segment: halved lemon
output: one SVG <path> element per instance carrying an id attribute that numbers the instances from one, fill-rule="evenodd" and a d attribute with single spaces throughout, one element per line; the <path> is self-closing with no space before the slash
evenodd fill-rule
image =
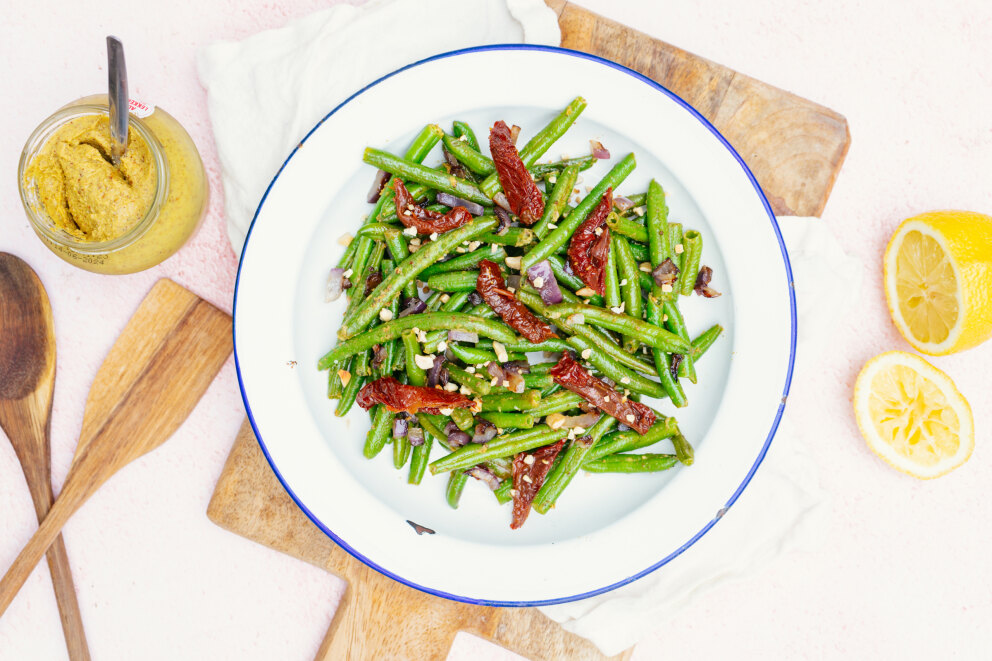
<path id="1" fill-rule="evenodd" d="M 967 211 L 934 211 L 904 220 L 891 238 L 884 255 L 884 283 L 889 310 L 897 329 L 914 348 L 929 355 L 945 355 L 976 346 L 992 336 L 992 217 Z"/>
<path id="2" fill-rule="evenodd" d="M 856 381 L 853 404 L 859 427 L 870 449 L 896 469 L 922 479 L 934 478 L 947 473 L 967 461 L 974 449 L 974 432 L 972 412 L 969 405 L 949 376 L 918 356 L 900 351 L 882 353 L 866 363 Z"/>

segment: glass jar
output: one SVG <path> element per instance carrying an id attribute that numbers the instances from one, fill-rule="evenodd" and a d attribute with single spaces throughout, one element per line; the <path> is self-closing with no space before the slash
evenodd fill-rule
<path id="1" fill-rule="evenodd" d="M 54 253 L 69 263 L 89 271 L 106 274 L 126 274 L 145 270 L 165 260 L 182 247 L 198 229 L 206 210 L 209 191 L 203 164 L 191 137 L 176 120 L 162 109 L 137 105 L 145 111 L 136 117 L 134 104 L 129 115 L 129 149 L 134 139 L 145 143 L 155 173 L 147 173 L 148 209 L 119 235 L 98 239 L 79 231 L 73 232 L 56 222 L 47 209 L 38 181 L 33 175 L 33 165 L 46 148 L 50 151 L 57 147 L 48 143 L 59 130 L 75 120 L 95 116 L 110 117 L 107 95 L 95 95 L 77 100 L 60 109 L 41 123 L 30 136 L 21 155 L 18 171 L 18 182 L 22 202 L 35 232 Z M 62 195 L 68 195 L 63 186 Z"/>

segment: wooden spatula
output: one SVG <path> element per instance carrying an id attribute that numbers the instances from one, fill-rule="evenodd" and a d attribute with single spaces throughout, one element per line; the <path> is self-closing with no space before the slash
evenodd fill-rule
<path id="1" fill-rule="evenodd" d="M 62 491 L 46 518 L 0 582 L 0 616 L 4 612 L 37 563 L 55 539 L 68 519 L 105 481 L 127 464 L 162 444 L 188 416 L 232 351 L 231 317 L 169 280 L 162 279 L 154 286 L 125 328 L 100 368 L 88 395 L 79 443 Z"/>
<path id="2" fill-rule="evenodd" d="M 54 499 L 51 483 L 50 421 L 55 380 L 56 350 L 53 319 L 47 293 L 39 278 L 27 263 L 10 253 L 0 253 L 0 425 L 6 433 L 22 467 L 40 524 L 46 517 Z M 48 550 L 47 556 L 70 661 L 86 661 L 90 658 L 66 550 L 59 535 Z"/>

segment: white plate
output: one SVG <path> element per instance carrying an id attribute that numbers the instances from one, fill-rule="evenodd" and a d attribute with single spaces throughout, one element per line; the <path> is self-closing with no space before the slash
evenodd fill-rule
<path id="1" fill-rule="evenodd" d="M 288 158 L 260 203 L 243 252 L 235 297 L 235 352 L 244 400 L 261 447 L 291 496 L 321 529 L 363 562 L 408 585 L 452 599 L 499 605 L 538 605 L 577 599 L 610 590 L 654 570 L 693 544 L 737 497 L 763 458 L 781 415 L 791 375 L 795 333 L 794 301 L 786 252 L 771 210 L 746 166 L 716 130 L 676 96 L 642 76 L 613 63 L 573 51 L 525 46 L 496 46 L 456 52 L 420 62 L 377 81 L 335 108 Z M 333 345 L 345 302 L 323 303 L 325 275 L 341 255 L 340 234 L 354 232 L 369 207 L 363 200 L 375 170 L 360 161 L 368 144 L 400 154 L 424 124 L 468 120 L 485 144 L 488 128 L 498 118 L 522 126 L 524 142 L 578 94 L 588 99 L 588 108 L 548 157 L 589 153 L 589 138 L 600 138 L 614 158 L 584 173 L 579 189 L 592 184 L 620 157 L 634 150 L 639 167 L 618 191 L 629 195 L 644 191 L 650 178 L 657 178 L 667 191 L 672 220 L 703 232 L 705 264 L 712 265 L 721 299 L 682 299 L 691 334 L 720 322 L 728 330 L 698 365 L 699 385 L 685 384 L 691 406 L 677 413 L 681 428 L 696 448 L 695 465 L 658 474 L 616 476 L 580 474 L 547 517 L 533 512 L 522 530 L 511 531 L 509 506 L 500 507 L 485 486 L 470 480 L 458 510 L 450 510 L 443 497 L 446 476 L 426 476 L 420 487 L 406 484 L 407 471 L 393 469 L 389 449 L 370 462 L 361 453 L 369 416 L 357 407 L 344 419 L 335 418 L 326 394 L 327 374 L 314 369 L 319 357 Z M 417 535 L 407 520 L 435 529 L 435 535 Z M 672 451 L 667 440 L 651 451 Z M 669 403 L 655 403 L 669 413 Z"/>

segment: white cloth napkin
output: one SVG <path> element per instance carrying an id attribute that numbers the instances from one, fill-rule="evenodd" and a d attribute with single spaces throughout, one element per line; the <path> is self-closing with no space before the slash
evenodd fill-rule
<path id="1" fill-rule="evenodd" d="M 372 0 L 359 6 L 342 3 L 291 22 L 282 28 L 265 31 L 239 42 L 218 42 L 199 52 L 198 74 L 207 92 L 208 107 L 221 165 L 229 236 L 235 252 L 239 255 L 259 201 L 275 173 L 295 145 L 324 115 L 360 88 L 386 74 L 418 60 L 452 50 L 479 45 L 522 42 L 557 46 L 561 40 L 556 15 L 540 0 Z M 407 38 L 413 25 L 416 29 L 416 38 Z M 428 20 L 424 17 L 445 17 L 445 20 Z"/>
<path id="2" fill-rule="evenodd" d="M 331 108 L 370 81 L 411 62 L 448 50 L 489 43 L 524 42 L 558 45 L 560 38 L 555 15 L 541 0 L 374 0 L 360 6 L 341 4 L 239 42 L 214 44 L 199 54 L 199 74 L 208 94 L 208 105 L 222 167 L 229 235 L 238 253 L 262 193 L 294 144 Z M 628 586 L 596 598 L 541 609 L 567 629 L 589 639 L 609 655 L 621 652 L 655 629 L 663 629 L 667 618 L 704 592 L 767 563 L 778 554 L 814 539 L 823 509 L 815 467 L 805 450 L 805 441 L 787 414 L 764 462 L 746 491 L 719 523 L 690 550 L 656 572 Z M 859 286 L 859 273 L 820 220 L 780 217 L 794 272 L 800 329 L 796 380 L 813 361 Z M 412 23 L 418 25 L 418 40 L 390 39 L 388 48 L 380 48 L 386 35 L 401 35 Z M 423 16 L 449 16 L 445 22 L 422 21 Z"/>

